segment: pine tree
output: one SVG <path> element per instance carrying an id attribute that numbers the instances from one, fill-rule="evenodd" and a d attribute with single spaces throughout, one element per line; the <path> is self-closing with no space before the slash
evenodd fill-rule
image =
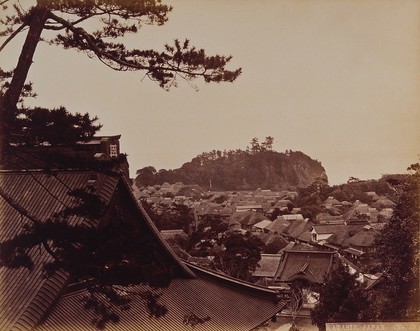
<path id="1" fill-rule="evenodd" d="M 127 49 L 124 43 L 115 40 L 131 33 L 137 33 L 142 25 L 147 24 L 163 25 L 167 20 L 167 15 L 172 8 L 157 1 L 92 0 L 81 1 L 65 0 L 37 0 L 35 4 L 24 9 L 19 1 L 6 0 L 1 2 L 2 10 L 12 10 L 14 14 L 2 16 L 1 22 L 3 29 L 1 36 L 9 36 L 0 47 L 0 51 L 21 32 L 28 30 L 18 62 L 6 89 L 1 91 L 0 113 L 1 133 L 0 155 L 3 159 L 8 144 L 11 129 L 18 112 L 17 105 L 25 89 L 26 79 L 33 62 L 33 57 L 43 31 L 55 32 L 56 36 L 47 41 L 51 44 L 80 51 L 92 58 L 96 58 L 110 68 L 119 71 L 140 71 L 163 88 L 168 89 L 175 86 L 178 78 L 190 81 L 201 76 L 205 82 L 232 82 L 241 74 L 241 69 L 231 70 L 225 69 L 232 56 L 207 56 L 204 50 L 191 46 L 188 40 L 182 42 L 176 39 L 172 45 L 167 44 L 163 52 L 153 50 Z M 97 30 L 88 29 L 94 25 Z M 12 2 L 11 9 L 6 7 Z M 95 24 L 86 24 L 94 20 Z"/>

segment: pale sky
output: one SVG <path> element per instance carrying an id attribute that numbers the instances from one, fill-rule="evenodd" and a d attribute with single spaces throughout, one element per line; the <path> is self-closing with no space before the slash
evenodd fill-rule
<path id="1" fill-rule="evenodd" d="M 166 24 L 161 27 L 145 27 L 136 36 L 129 39 L 130 44 L 139 48 L 159 48 L 177 38 L 190 39 L 192 44 L 212 54 L 232 55 L 231 70 L 241 66 L 244 72 L 235 83 L 207 84 L 196 81 L 199 92 L 181 80 L 178 87 L 167 92 L 143 77 L 144 73 L 116 72 L 82 54 L 43 44 L 39 44 L 29 76 L 39 96 L 30 104 L 48 107 L 64 106 L 71 112 L 88 112 L 99 117 L 103 127 L 99 135 L 122 134 L 121 142 L 122 152 L 127 153 L 133 178 L 137 169 L 150 165 L 158 169 L 174 169 L 201 153 L 216 149 L 245 149 L 254 136 L 262 141 L 269 135 L 274 137 L 274 149 L 281 153 L 287 149 L 298 150 L 323 163 L 331 184 L 344 183 L 351 176 L 363 179 L 375 179 L 386 173 L 403 173 L 411 163 L 419 162 L 420 152 L 420 1 L 396 0 L 320 0 L 215 0 L 209 1 L 177 0 Z M 0 54 L 0 60 L 9 69 L 16 64 L 22 40 L 17 39 Z"/>

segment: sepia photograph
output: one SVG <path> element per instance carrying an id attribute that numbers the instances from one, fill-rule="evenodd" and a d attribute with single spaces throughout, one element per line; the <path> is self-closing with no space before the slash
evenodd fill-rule
<path id="1" fill-rule="evenodd" d="M 257 331 L 420 330 L 419 226 L 420 215 L 420 0 L 0 0 L 0 331 L 152 330 Z"/>

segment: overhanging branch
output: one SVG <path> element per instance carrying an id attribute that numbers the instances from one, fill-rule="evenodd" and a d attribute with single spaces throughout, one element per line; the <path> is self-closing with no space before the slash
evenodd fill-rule
<path id="1" fill-rule="evenodd" d="M 20 25 L 18 29 L 15 30 L 5 41 L 0 47 L 0 53 L 8 43 L 18 34 L 27 26 L 27 24 L 26 22 L 21 25 Z"/>
<path id="2" fill-rule="evenodd" d="M 113 69 L 118 71 L 135 70 L 144 70 L 149 73 L 164 72 L 170 72 L 174 74 L 191 78 L 196 77 L 204 77 L 208 81 L 215 80 L 223 75 L 217 70 L 223 67 L 222 63 L 219 68 L 215 68 L 214 73 L 207 73 L 208 69 L 204 62 L 192 65 L 191 64 L 192 69 L 187 68 L 190 64 L 186 63 L 181 67 L 181 63 L 174 65 L 170 63 L 171 59 L 175 61 L 172 55 L 167 55 L 169 59 L 165 59 L 158 65 L 146 65 L 142 64 L 137 61 L 128 61 L 117 56 L 99 47 L 94 37 L 81 27 L 77 27 L 70 22 L 50 12 L 49 18 L 54 20 L 70 31 L 76 36 L 80 37 L 84 44 L 80 44 L 79 48 L 85 51 L 92 51 L 104 64 Z M 232 72 L 235 77 L 240 74 L 240 68 L 234 72 Z"/>
<path id="3" fill-rule="evenodd" d="M 17 202 L 0 187 L 0 196 L 11 206 L 22 215 L 29 219 L 34 225 L 39 226 L 42 224 L 42 221 L 40 220 L 23 207 Z M 42 244 L 47 253 L 57 260 L 58 258 L 57 256 L 45 240 L 44 242 L 43 240 Z"/>

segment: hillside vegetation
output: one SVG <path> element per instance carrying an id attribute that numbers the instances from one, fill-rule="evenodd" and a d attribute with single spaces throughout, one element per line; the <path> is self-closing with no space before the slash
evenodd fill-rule
<path id="1" fill-rule="evenodd" d="M 181 182 L 185 184 L 196 184 L 206 190 L 252 190 L 257 188 L 268 189 L 295 189 L 308 186 L 317 178 L 321 178 L 326 184 L 327 178 L 325 170 L 321 163 L 298 151 L 288 151 L 281 153 L 272 150 L 272 137 L 267 137 L 265 143 L 259 144 L 255 137 L 251 142 L 251 146 L 244 151 L 240 149 L 227 151 L 213 151 L 201 154 L 184 164 L 180 168 L 172 170 L 157 170 L 150 166 L 138 170 L 135 180 L 137 186 L 160 185 L 166 182 L 170 183 Z"/>

